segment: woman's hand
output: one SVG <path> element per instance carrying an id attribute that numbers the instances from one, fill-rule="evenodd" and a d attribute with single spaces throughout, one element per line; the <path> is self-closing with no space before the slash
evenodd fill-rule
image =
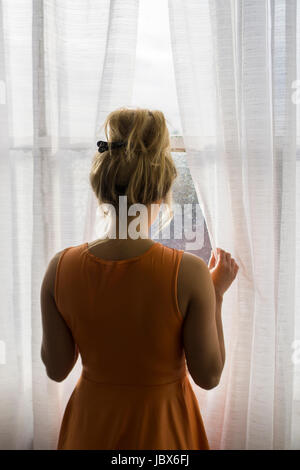
<path id="1" fill-rule="evenodd" d="M 212 251 L 208 266 L 214 285 L 217 296 L 222 298 L 227 289 L 228 289 L 234 280 L 237 274 L 239 267 L 233 258 L 232 258 L 230 253 L 223 250 L 217 247 L 217 260 L 216 258 L 213 251 Z"/>

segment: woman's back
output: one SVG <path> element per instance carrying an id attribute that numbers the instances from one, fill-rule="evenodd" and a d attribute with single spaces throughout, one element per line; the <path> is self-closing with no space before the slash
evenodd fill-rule
<path id="1" fill-rule="evenodd" d="M 116 260 L 104 259 L 110 253 L 102 247 L 96 250 L 97 254 L 102 251 L 102 257 L 96 256 L 93 249 L 87 243 L 65 249 L 61 255 L 57 269 L 55 288 L 55 298 L 58 308 L 70 329 L 81 355 L 83 368 L 82 373 L 66 409 L 59 438 L 58 449 L 196 449 L 209 448 L 196 398 L 188 381 L 182 335 L 183 317 L 178 307 L 177 294 L 177 278 L 183 251 L 169 248 L 159 243 L 152 243 L 140 254 L 127 259 Z"/>
<path id="2" fill-rule="evenodd" d="M 86 244 L 66 249 L 59 264 L 56 294 L 56 302 L 70 329 L 81 354 L 84 374 L 87 378 L 101 382 L 124 384 L 158 384 L 171 382 L 179 379 L 185 375 L 185 359 L 180 337 L 182 318 L 177 306 L 175 287 L 178 267 L 183 252 L 165 247 L 159 243 L 154 243 L 143 254 L 125 260 L 113 261 L 95 257 Z"/>

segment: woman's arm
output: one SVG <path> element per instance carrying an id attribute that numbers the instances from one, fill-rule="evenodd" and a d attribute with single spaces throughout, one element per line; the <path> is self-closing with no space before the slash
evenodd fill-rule
<path id="1" fill-rule="evenodd" d="M 224 366 L 225 362 L 225 348 L 223 331 L 222 318 L 221 319 L 222 310 L 223 296 L 217 295 L 216 296 L 216 323 L 221 354 L 223 366 Z"/>
<path id="2" fill-rule="evenodd" d="M 48 377 L 55 381 L 60 382 L 65 379 L 73 368 L 78 358 L 78 351 L 71 332 L 57 308 L 54 295 L 54 290 L 57 264 L 61 253 L 60 251 L 52 259 L 49 264 L 44 277 L 41 288 L 41 298 L 40 296 L 42 319 L 43 335 L 41 349 L 41 358 L 46 368 Z"/>
<path id="3" fill-rule="evenodd" d="M 225 349 L 221 313 L 224 294 L 234 280 L 238 270 L 238 266 L 228 253 L 223 250 L 218 249 L 217 261 L 212 254 L 208 267 L 203 260 L 189 253 L 184 253 L 179 273 L 180 289 L 181 294 L 185 292 L 188 299 L 186 311 L 184 318 L 183 332 L 184 346 L 188 369 L 195 383 L 205 389 L 211 389 L 218 385 L 223 369 L 225 361 Z"/>
<path id="4" fill-rule="evenodd" d="M 225 347 L 221 314 L 223 299 L 223 295 L 230 286 L 237 274 L 239 267 L 229 253 L 217 247 L 217 259 L 212 251 L 208 266 L 214 284 L 216 300 L 216 322 L 221 354 L 224 366 L 225 360 Z"/>
<path id="5" fill-rule="evenodd" d="M 223 361 L 221 355 L 219 340 L 216 322 L 216 300 L 214 287 L 209 270 L 205 262 L 198 257 L 190 253 L 184 252 L 179 274 L 180 278 L 181 290 L 187 293 L 188 299 L 188 304 L 184 318 L 183 331 L 183 340 L 185 353 L 188 369 L 195 383 L 202 388 L 207 389 L 212 389 L 218 385 L 223 369 Z"/>

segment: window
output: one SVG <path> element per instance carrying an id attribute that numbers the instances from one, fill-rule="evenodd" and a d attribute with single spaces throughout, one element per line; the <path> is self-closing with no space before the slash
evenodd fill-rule
<path id="1" fill-rule="evenodd" d="M 135 78 L 132 105 L 154 109 L 158 109 L 164 112 L 171 137 L 171 147 L 182 148 L 182 141 L 180 137 L 182 130 L 178 106 L 174 71 L 173 66 L 168 14 L 168 4 L 166 0 L 154 0 L 150 2 L 142 0 L 139 3 L 139 14 Z M 202 213 L 200 218 L 196 211 L 197 197 L 187 163 L 185 152 L 177 152 L 172 153 L 178 172 L 178 176 L 173 187 L 173 204 L 181 206 L 181 212 L 185 215 L 186 204 L 191 204 L 193 209 L 191 220 L 193 231 L 197 231 L 202 241 L 197 250 L 189 248 L 189 240 L 184 236 L 180 238 L 175 238 L 174 228 L 175 216 L 169 227 L 171 238 L 164 238 L 164 231 L 153 238 L 168 246 L 189 251 L 199 256 L 207 262 L 210 255 L 211 247 L 207 230 Z"/>

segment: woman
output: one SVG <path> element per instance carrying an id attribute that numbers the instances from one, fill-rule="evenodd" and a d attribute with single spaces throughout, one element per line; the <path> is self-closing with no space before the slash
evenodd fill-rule
<path id="1" fill-rule="evenodd" d="M 49 377 L 58 382 L 64 380 L 72 369 L 80 352 L 83 367 L 82 372 L 65 410 L 56 449 L 183 449 L 210 449 L 197 401 L 188 377 L 188 372 L 198 386 L 208 390 L 218 386 L 224 365 L 225 355 L 221 316 L 222 297 L 236 276 L 239 267 L 230 254 L 221 249 L 217 249 L 217 259 L 212 255 L 208 266 L 195 255 L 167 247 L 149 238 L 149 230 L 157 215 L 160 204 L 170 205 L 172 184 L 177 175 L 170 151 L 170 139 L 163 112 L 121 108 L 109 114 L 105 122 L 105 134 L 109 143 L 98 141 L 99 149 L 94 158 L 90 175 L 90 182 L 100 204 L 109 206 L 111 215 L 117 214 L 104 239 L 67 248 L 56 254 L 50 262 L 42 284 L 41 297 L 43 332 L 41 355 Z M 137 202 L 148 210 L 146 219 L 135 219 L 136 215 L 131 213 L 124 227 L 119 206 L 119 196 L 127 196 L 127 209 Z M 137 227 L 140 237 L 135 239 L 132 227 Z"/>

